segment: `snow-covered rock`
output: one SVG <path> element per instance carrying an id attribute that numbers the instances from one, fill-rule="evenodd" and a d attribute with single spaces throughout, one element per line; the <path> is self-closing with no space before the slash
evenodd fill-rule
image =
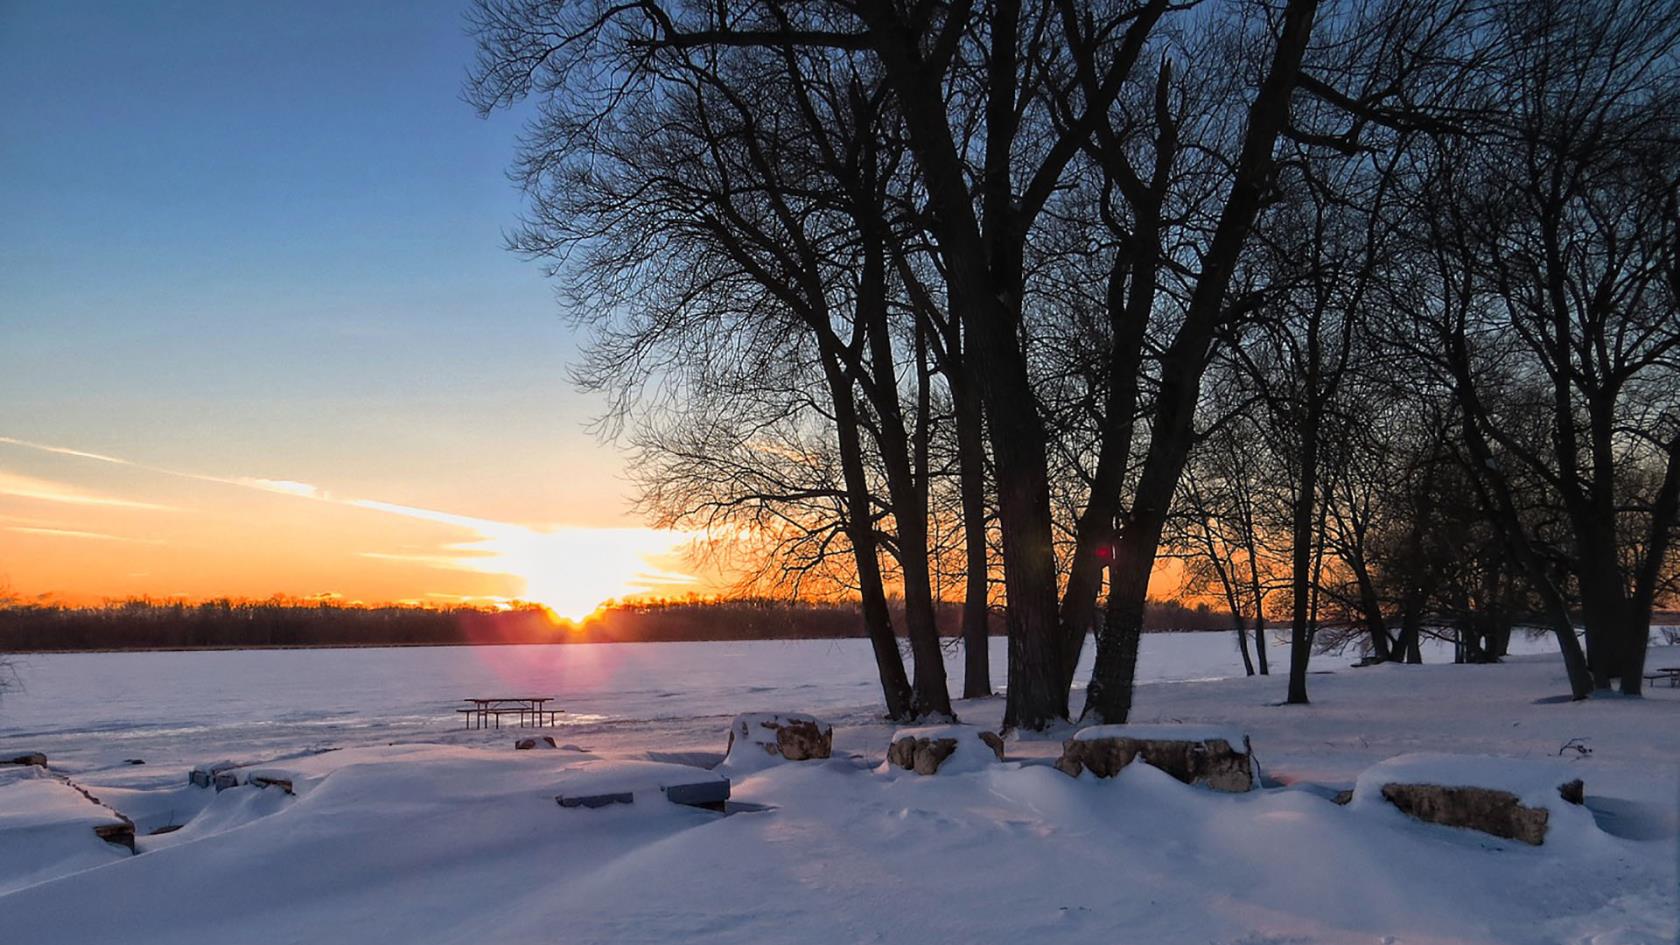
<path id="1" fill-rule="evenodd" d="M 218 778 L 227 775 L 240 765 L 230 760 L 220 760 L 197 764 L 190 770 L 188 780 L 192 785 L 200 787 L 209 787 L 216 784 Z M 217 785 L 219 791 L 224 785 Z"/>
<path id="2" fill-rule="evenodd" d="M 829 758 L 832 751 L 832 726 L 812 716 L 798 713 L 749 713 L 737 716 L 732 723 L 725 759 L 720 768 L 735 771 L 753 771 L 784 761 L 798 761 Z"/>
<path id="3" fill-rule="evenodd" d="M 995 733 L 972 725 L 942 725 L 905 728 L 894 731 L 888 750 L 886 767 L 910 770 L 920 775 L 961 773 L 980 770 L 1003 761 L 1004 741 Z"/>
<path id="4" fill-rule="evenodd" d="M 558 747 L 555 739 L 551 736 L 545 736 L 525 737 L 517 739 L 514 745 L 515 750 L 554 749 Z"/>
<path id="5" fill-rule="evenodd" d="M 1591 815 L 1582 806 L 1585 788 L 1577 766 L 1555 761 L 1413 752 L 1372 766 L 1361 774 L 1354 787 L 1351 805 L 1359 809 L 1389 804 L 1416 819 L 1442 825 L 1467 828 L 1533 845 L 1543 844 L 1556 828 L 1573 832 L 1596 831 Z"/>
<path id="6" fill-rule="evenodd" d="M 1258 781 L 1248 738 L 1239 730 L 1226 726 L 1169 723 L 1165 724 L 1108 725 L 1085 727 L 1066 740 L 1055 767 L 1076 778 L 1087 770 L 1097 777 L 1112 777 L 1138 757 L 1183 783 L 1201 785 L 1218 791 L 1243 792 L 1256 788 Z"/>
<path id="7" fill-rule="evenodd" d="M 47 766 L 47 756 L 43 753 L 35 751 L 28 751 L 19 753 L 9 752 L 0 757 L 0 764 L 27 766 L 36 766 L 44 768 Z"/>

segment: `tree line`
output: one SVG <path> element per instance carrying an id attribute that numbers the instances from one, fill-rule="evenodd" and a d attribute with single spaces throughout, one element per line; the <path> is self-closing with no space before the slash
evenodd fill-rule
<path id="1" fill-rule="evenodd" d="M 608 602 L 597 614 L 580 624 L 558 618 L 539 604 L 516 604 L 511 607 L 376 605 L 302 599 L 180 601 L 135 599 L 85 606 L 0 601 L 0 653 L 92 650 L 426 645 L 724 641 L 851 638 L 865 635 L 856 601 L 790 601 L 784 598 L 687 598 Z M 1207 631 L 1229 627 L 1230 616 L 1202 604 L 1150 601 L 1149 629 L 1165 631 Z M 948 641 L 960 634 L 961 605 L 945 601 L 937 608 L 940 634 Z M 0 659 L 0 690 L 12 680 L 7 662 Z M 994 612 L 989 624 L 993 634 L 1002 634 L 1002 616 Z M 889 608 L 902 627 L 903 602 L 895 599 Z"/>
<path id="2" fill-rule="evenodd" d="M 708 550 L 782 589 L 837 588 L 857 596 L 892 718 L 952 715 L 936 620 L 939 600 L 962 600 L 965 696 L 990 693 L 985 614 L 1001 600 L 1008 638 L 1006 725 L 1038 729 L 1071 717 L 1076 667 L 1089 637 L 1097 652 L 1078 719 L 1120 723 L 1128 717 L 1150 578 L 1169 556 L 1230 609 L 1239 638 L 1271 621 L 1289 626 L 1288 702 L 1307 702 L 1307 665 L 1320 634 L 1357 634 L 1373 659 L 1413 659 L 1424 627 L 1450 619 L 1477 656 L 1497 656 L 1513 625 L 1538 624 L 1554 635 L 1576 699 L 1612 685 L 1639 693 L 1652 606 L 1676 589 L 1671 550 L 1680 498 L 1680 9 L 1662 0 L 683 0 L 476 0 L 468 16 L 479 46 L 464 95 L 482 114 L 523 105 L 531 116 L 510 172 L 528 199 L 512 248 L 543 262 L 591 340 L 576 379 L 608 400 L 601 429 L 629 444 L 642 508 L 653 522 L 710 535 Z"/>

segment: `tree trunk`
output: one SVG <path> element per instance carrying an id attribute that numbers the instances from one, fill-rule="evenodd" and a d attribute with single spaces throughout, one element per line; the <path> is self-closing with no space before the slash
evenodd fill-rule
<path id="1" fill-rule="evenodd" d="M 1111 578 L 1102 631 L 1098 639 L 1096 659 L 1082 719 L 1097 724 L 1122 724 L 1128 718 L 1132 700 L 1132 686 L 1141 636 L 1150 567 L 1122 566 L 1122 552 L 1117 552 L 1115 564 L 1110 570 Z M 1125 686 L 1113 685 L 1114 680 L 1125 680 Z"/>
<path id="2" fill-rule="evenodd" d="M 1268 74 L 1250 108 L 1233 182 L 1207 251 L 1182 325 L 1164 356 L 1154 424 L 1133 508 L 1121 531 L 1114 567 L 1117 574 L 1082 717 L 1108 723 L 1125 723 L 1131 706 L 1138 640 L 1147 588 L 1164 522 L 1193 437 L 1193 419 L 1208 350 L 1221 317 L 1236 264 L 1270 179 L 1277 137 L 1286 122 L 1291 95 L 1316 12 L 1316 0 L 1288 0 L 1282 19 L 1282 29 Z"/>
<path id="3" fill-rule="evenodd" d="M 865 629 L 870 640 L 883 690 L 888 717 L 895 721 L 908 721 L 914 717 L 913 695 L 892 628 L 877 552 L 870 493 L 863 461 L 856 410 L 852 397 L 852 384 L 830 352 L 824 351 L 822 360 L 837 421 L 838 443 L 846 494 L 846 527 L 856 563 Z"/>
<path id="4" fill-rule="evenodd" d="M 1390 641 L 1380 601 L 1368 569 L 1361 558 L 1350 563 L 1358 586 L 1361 613 L 1371 643 L 1373 659 L 1385 662 L 1392 660 Z"/>
<path id="5" fill-rule="evenodd" d="M 989 655 L 989 554 L 986 531 L 985 454 L 982 408 L 976 385 L 966 376 L 952 384 L 955 411 L 959 469 L 959 483 L 965 546 L 965 583 L 961 630 L 965 653 L 964 698 L 986 697 L 992 694 Z M 969 364 L 965 357 L 960 364 Z"/>
<path id="6" fill-rule="evenodd" d="M 1622 652 L 1621 692 L 1628 695 L 1640 695 L 1649 645 L 1650 627 L 1656 591 L 1680 514 L 1680 436 L 1675 436 L 1668 449 L 1665 475 L 1652 504 L 1651 517 L 1645 545 L 1645 558 L 1636 577 Z M 1680 294 L 1680 259 L 1674 263 L 1674 289 Z M 1676 223 L 1675 240 L 1680 243 L 1680 223 Z"/>
<path id="7" fill-rule="evenodd" d="M 899 392 L 886 306 L 885 251 L 874 227 L 865 223 L 863 235 L 866 249 L 859 285 L 859 317 L 870 345 L 871 377 L 861 382 L 877 415 L 878 441 L 896 526 L 898 556 L 903 582 L 906 626 L 913 656 L 913 711 L 918 717 L 932 715 L 953 718 L 933 601 L 928 537 L 926 480 L 918 480 Z M 869 208 L 863 207 L 859 221 L 867 219 Z"/>
<path id="8" fill-rule="evenodd" d="M 1024 252 L 1010 170 L 1010 146 L 1016 131 L 1015 100 L 1019 4 L 1005 0 L 992 12 L 984 172 L 980 183 L 982 220 L 976 218 L 967 169 L 958 153 L 938 76 L 924 70 L 919 30 L 908 28 L 887 5 L 865 5 L 859 12 L 869 24 L 873 44 L 906 117 L 906 132 L 935 211 L 932 222 L 949 283 L 963 301 L 961 312 L 991 435 L 1007 604 L 1009 674 L 1004 726 L 1040 729 L 1067 717 L 1067 688 L 1064 682 L 1045 434 L 1018 335 L 1022 301 Z"/>
<path id="9" fill-rule="evenodd" d="M 1306 677 L 1311 654 L 1310 599 L 1313 589 L 1312 556 L 1318 481 L 1318 459 L 1321 403 L 1318 336 L 1319 312 L 1314 312 L 1309 318 L 1305 345 L 1308 363 L 1304 385 L 1308 394 L 1303 419 L 1298 429 L 1300 467 L 1292 518 L 1292 594 L 1291 659 L 1286 704 L 1308 704 Z"/>
<path id="10" fill-rule="evenodd" d="M 1454 391 L 1463 415 L 1464 441 L 1485 492 L 1487 503 L 1494 513 L 1504 541 L 1540 596 L 1564 662 L 1573 700 L 1588 699 L 1594 688 L 1593 678 L 1575 631 L 1566 600 L 1551 579 L 1544 564 L 1529 542 L 1516 509 L 1510 487 L 1493 455 L 1480 425 L 1486 416 L 1471 377 L 1467 342 L 1461 331 L 1449 339 L 1451 364 L 1455 374 Z"/>
<path id="11" fill-rule="evenodd" d="M 1099 548 L 1113 543 L 1116 519 L 1121 510 L 1124 475 L 1131 452 L 1145 333 L 1156 295 L 1159 240 L 1152 218 L 1160 212 L 1157 204 L 1136 207 L 1138 220 L 1133 236 L 1137 251 L 1117 255 L 1110 268 L 1105 299 L 1111 338 L 1101 437 L 1088 500 L 1075 525 L 1075 550 L 1062 600 L 1061 617 L 1065 635 L 1063 655 L 1066 685 L 1071 688 L 1086 635 L 1092 631 L 1104 562 L 1098 555 Z"/>

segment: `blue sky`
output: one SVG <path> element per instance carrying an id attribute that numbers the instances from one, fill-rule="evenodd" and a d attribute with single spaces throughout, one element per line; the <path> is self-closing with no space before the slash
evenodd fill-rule
<path id="1" fill-rule="evenodd" d="M 473 49 L 459 0 L 400 3 L 25 3 L 0 1 L 0 92 L 7 102 L 0 157 L 0 437 L 69 447 L 195 474 L 301 481 L 340 495 L 527 525 L 629 525 L 617 454 L 583 430 L 596 405 L 572 391 L 564 370 L 576 355 L 576 341 L 538 267 L 504 250 L 501 234 L 516 221 L 521 198 L 505 175 L 519 128 L 518 114 L 481 119 L 459 97 Z M 120 492 L 122 468 L 15 449 L 0 450 L 0 470 Z"/>

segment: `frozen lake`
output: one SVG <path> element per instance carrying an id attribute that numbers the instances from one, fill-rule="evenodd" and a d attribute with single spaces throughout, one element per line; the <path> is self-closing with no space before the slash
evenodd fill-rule
<path id="1" fill-rule="evenodd" d="M 592 747 L 721 750 L 729 716 L 748 710 L 793 710 L 817 713 L 838 724 L 869 724 L 880 712 L 879 689 L 867 640 L 843 640 L 43 654 L 17 657 L 20 687 L 0 698 L 0 746 L 43 751 L 68 770 L 109 767 L 133 757 L 156 763 L 195 762 L 213 755 L 247 757 L 318 748 L 422 740 L 473 744 L 506 740 L 506 733 L 466 732 L 456 710 L 467 696 L 552 696 L 565 711 L 556 737 Z M 1145 634 L 1138 659 L 1140 684 L 1242 676 L 1241 660 L 1230 633 Z M 992 639 L 993 684 L 1005 682 L 1005 640 Z M 1551 640 L 1517 637 L 1512 653 L 1551 653 Z M 960 692 L 962 651 L 955 647 L 946 655 L 952 690 Z M 1350 657 L 1318 656 L 1314 669 L 1345 669 Z M 1439 644 L 1425 651 L 1426 662 L 1450 661 L 1450 649 Z M 1273 672 L 1286 668 L 1287 648 L 1273 645 Z M 1077 678 L 1083 687 L 1094 652 L 1087 644 Z M 1084 696 L 1074 693 L 1075 712 Z"/>

